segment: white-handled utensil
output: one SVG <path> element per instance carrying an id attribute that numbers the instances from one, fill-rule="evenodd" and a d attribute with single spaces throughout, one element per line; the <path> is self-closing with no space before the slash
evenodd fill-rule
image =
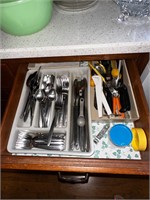
<path id="1" fill-rule="evenodd" d="M 98 110 L 98 116 L 101 117 L 102 117 L 102 105 L 103 105 L 108 115 L 111 115 L 112 113 L 112 112 L 109 106 L 105 96 L 103 92 L 102 82 L 102 78 L 99 76 L 95 75 L 91 77 L 93 78 L 95 84 L 96 90 L 96 98 Z"/>

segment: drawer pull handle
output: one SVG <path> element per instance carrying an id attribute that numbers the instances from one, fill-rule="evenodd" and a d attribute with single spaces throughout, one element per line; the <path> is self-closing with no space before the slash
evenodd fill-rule
<path id="1" fill-rule="evenodd" d="M 85 173 L 85 175 L 77 175 L 79 174 L 75 175 L 69 175 L 71 174 L 64 175 L 60 172 L 58 172 L 58 179 L 63 182 L 72 183 L 87 183 L 88 181 L 89 176 L 88 173 Z"/>

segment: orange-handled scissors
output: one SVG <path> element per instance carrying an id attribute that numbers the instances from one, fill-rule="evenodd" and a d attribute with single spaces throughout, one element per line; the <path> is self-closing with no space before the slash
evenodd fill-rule
<path id="1" fill-rule="evenodd" d="M 121 107 L 120 100 L 119 96 L 113 96 L 113 114 L 121 117 L 121 118 L 125 118 L 125 114 L 120 112 Z"/>

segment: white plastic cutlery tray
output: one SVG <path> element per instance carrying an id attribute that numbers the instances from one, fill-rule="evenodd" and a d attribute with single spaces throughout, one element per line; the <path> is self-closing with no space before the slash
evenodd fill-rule
<path id="1" fill-rule="evenodd" d="M 45 64 L 33 64 L 29 65 L 29 69 L 26 75 L 20 99 L 16 113 L 12 127 L 9 139 L 7 148 L 10 153 L 17 154 L 24 154 L 28 155 L 37 154 L 45 154 L 63 156 L 88 156 L 92 155 L 94 151 L 92 137 L 91 125 L 90 104 L 90 71 L 88 67 L 81 67 L 77 64 L 73 67 L 68 63 L 64 66 L 54 63 L 47 63 Z M 85 107 L 87 111 L 87 117 L 85 121 L 88 146 L 84 151 L 72 147 L 73 137 L 72 129 L 74 121 L 73 117 L 74 96 L 73 85 L 75 78 L 80 80 L 84 79 L 88 82 L 85 88 Z M 34 92 L 35 107 L 25 120 L 22 116 L 23 111 L 25 107 L 28 97 L 29 93 L 31 92 L 27 84 L 28 77 L 39 69 L 40 67 L 39 73 L 38 86 L 35 90 L 42 90 L 44 83 L 44 78 L 54 76 L 55 78 L 53 85 L 49 86 L 54 89 L 54 99 L 51 99 L 49 104 L 43 109 L 41 109 L 41 101 L 44 101 L 38 99 Z M 59 138 L 61 138 L 63 143 L 63 148 L 59 146 L 55 149 L 56 148 L 46 149 L 35 147 L 32 143 L 33 137 L 42 135 L 44 137 L 48 136 L 55 115 L 56 119 L 56 112 L 57 114 L 57 118 L 53 132 L 51 143 L 55 142 L 53 135 L 55 139 L 55 135 Z M 56 110 L 56 105 L 58 105 L 58 96 L 59 92 L 66 95 L 67 100 L 64 102 L 62 99 L 61 109 Z M 61 84 L 61 88 L 58 88 L 59 80 L 65 80 L 60 77 L 64 77 L 66 82 Z M 16 144 L 22 145 L 22 141 L 24 146 L 18 147 Z M 43 121 L 47 124 L 43 126 Z M 48 116 L 43 119 L 43 116 Z M 61 118 L 63 118 L 63 124 L 61 119 Z M 29 144 L 25 142 L 28 140 Z"/>

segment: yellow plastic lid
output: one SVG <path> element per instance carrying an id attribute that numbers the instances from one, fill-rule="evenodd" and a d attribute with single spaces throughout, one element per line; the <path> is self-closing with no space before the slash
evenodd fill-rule
<path id="1" fill-rule="evenodd" d="M 145 151 L 147 146 L 147 140 L 146 135 L 143 129 L 141 128 L 133 128 L 131 129 L 133 136 L 132 142 L 131 144 L 134 150 L 137 151 Z"/>

